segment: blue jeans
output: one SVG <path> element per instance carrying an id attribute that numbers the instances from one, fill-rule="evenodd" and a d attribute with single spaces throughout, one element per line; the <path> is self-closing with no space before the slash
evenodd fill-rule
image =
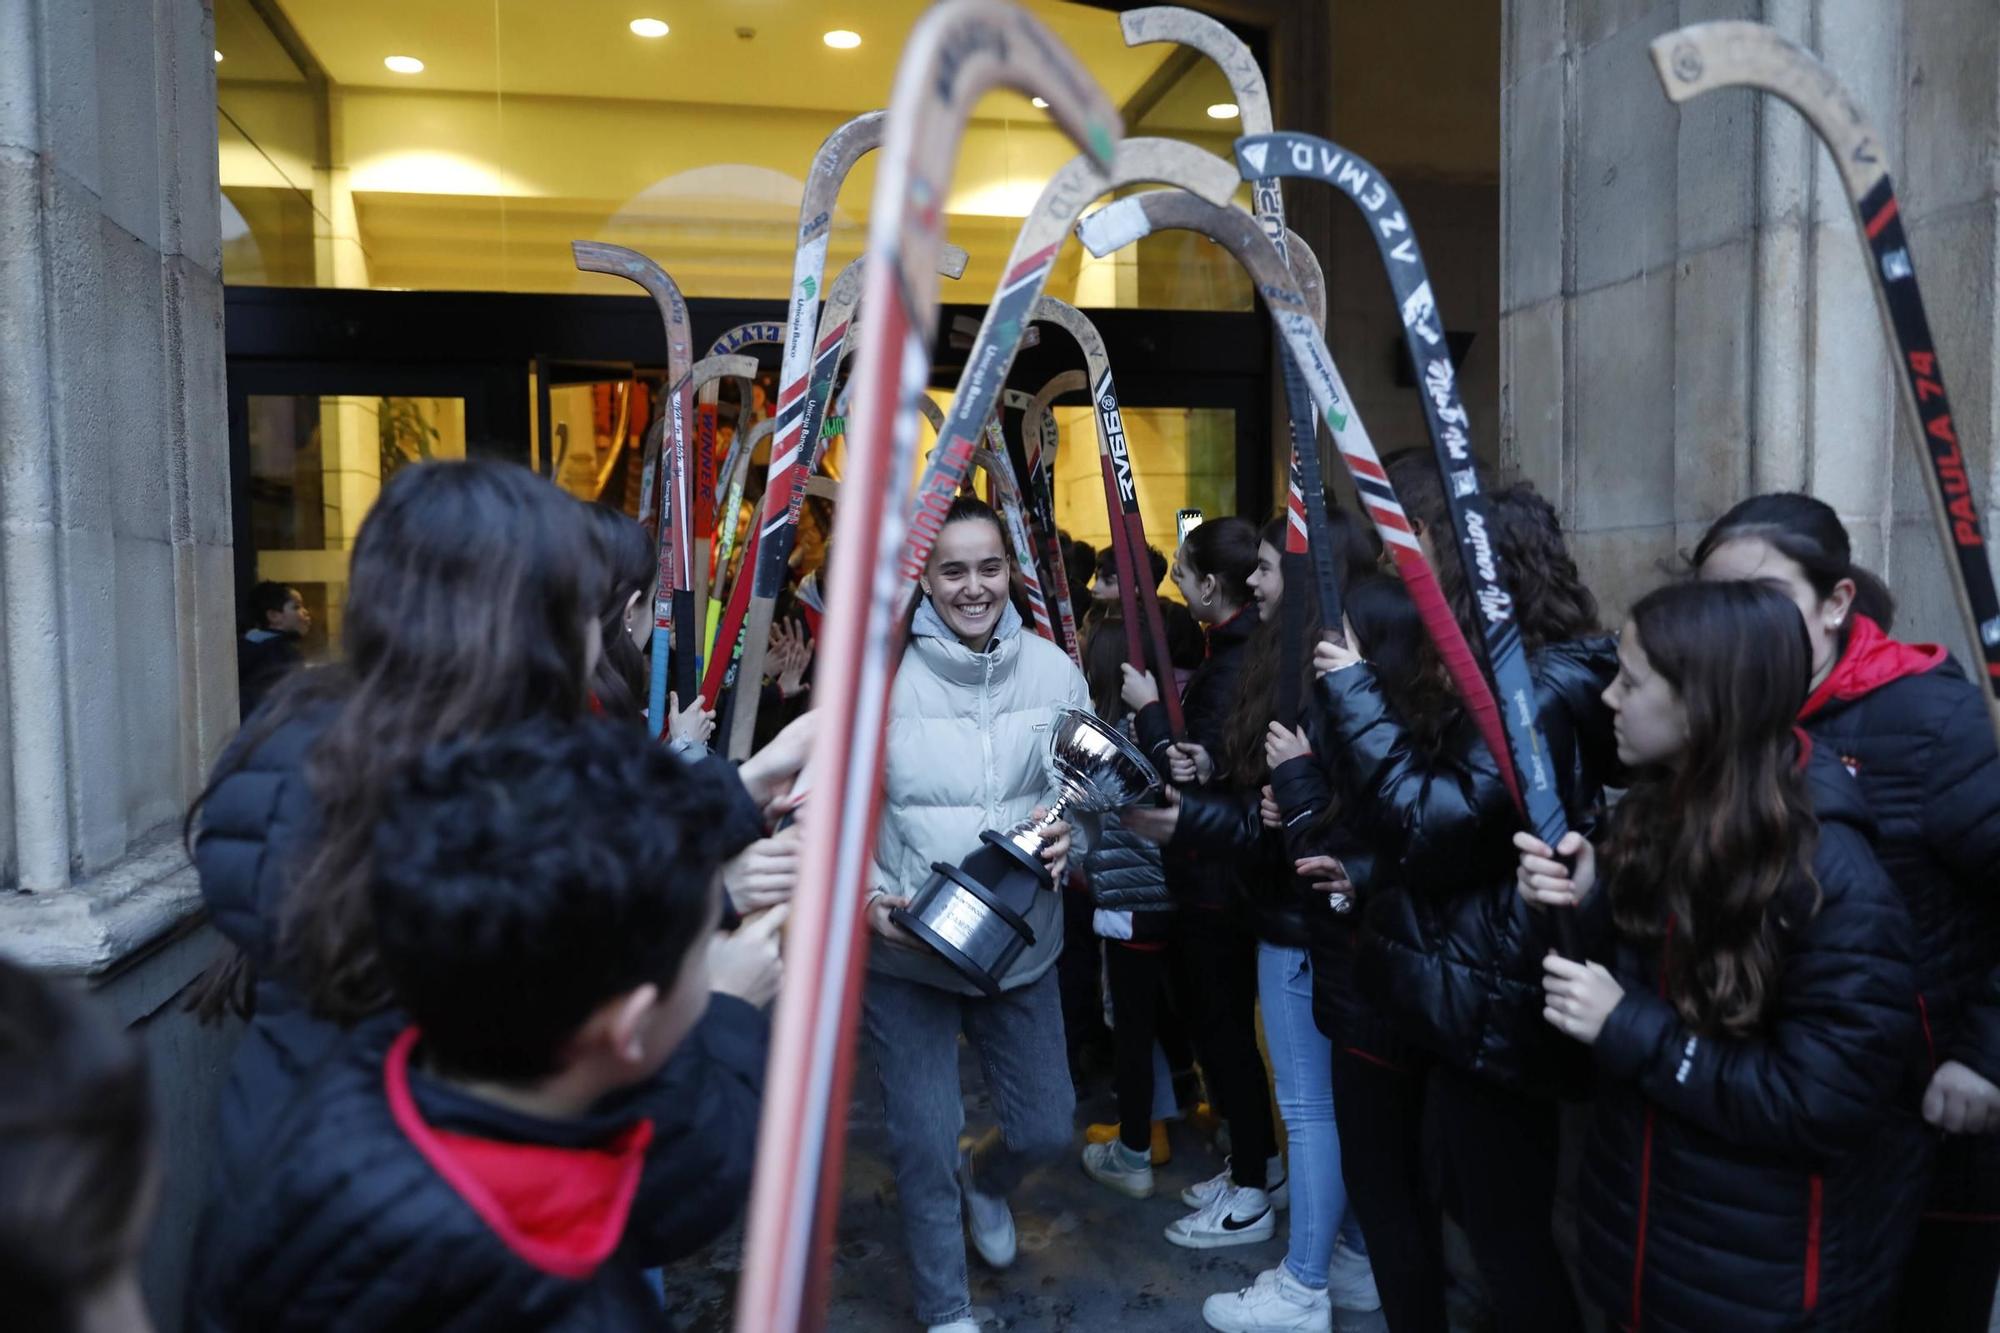
<path id="1" fill-rule="evenodd" d="M 958 1140 L 964 1124 L 958 1045 L 961 1030 L 980 1059 L 1000 1131 L 974 1148 L 973 1177 L 981 1194 L 1009 1195 L 1029 1170 L 1064 1156 L 1073 1141 L 1075 1097 L 1067 1060 L 1058 977 L 1053 967 L 1035 982 L 992 999 L 954 994 L 927 985 L 870 972 L 864 994 L 864 1021 L 881 1088 L 918 1321 L 933 1326 L 971 1316 L 958 1167 Z"/>
<path id="2" fill-rule="evenodd" d="M 1329 1264 L 1337 1232 L 1357 1252 L 1366 1253 L 1358 1222 L 1347 1203 L 1333 1103 L 1331 1043 L 1313 1023 L 1311 963 L 1305 950 L 1258 943 L 1258 986 L 1279 1111 L 1285 1124 L 1289 1147 L 1290 1230 L 1286 1266 L 1295 1279 L 1313 1290 L 1327 1287 Z"/>

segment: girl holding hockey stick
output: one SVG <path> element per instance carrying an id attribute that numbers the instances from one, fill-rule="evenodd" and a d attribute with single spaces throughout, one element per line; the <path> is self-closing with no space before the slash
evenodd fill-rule
<path id="1" fill-rule="evenodd" d="M 1241 1220 L 1289 1204 L 1282 1159 L 1277 1153 L 1268 1079 L 1256 1045 L 1256 937 L 1242 918 L 1227 861 L 1184 849 L 1166 848 L 1162 858 L 1177 906 L 1172 946 L 1176 996 L 1187 1016 L 1210 1100 L 1229 1128 L 1231 1155 L 1225 1171 L 1182 1192 L 1182 1200 L 1200 1216 L 1219 1195 L 1235 1195 Z M 1212 778 L 1258 616 L 1249 584 L 1258 560 L 1258 531 L 1248 520 L 1233 516 L 1207 520 L 1189 530 L 1174 553 L 1169 574 L 1206 639 L 1207 653 L 1181 696 L 1186 734 L 1176 741 L 1152 674 L 1126 667 L 1122 700 L 1134 711 L 1142 747 L 1178 789 L 1189 790 Z M 1203 1228 L 1203 1236 L 1248 1245 L 1269 1236 L 1274 1223 L 1267 1218 L 1257 1226 Z M 1141 829 L 1158 820 L 1159 812 L 1128 810 L 1127 827 Z"/>
<path id="2" fill-rule="evenodd" d="M 589 687 L 595 710 L 616 718 L 639 720 L 645 717 L 648 682 L 646 655 L 655 625 L 649 612 L 659 569 L 653 544 L 641 524 L 605 504 L 586 504 L 594 547 L 609 588 L 601 601 L 600 624 L 601 653 Z M 715 726 L 714 713 L 703 708 L 699 697 L 680 709 L 677 698 L 670 694 L 670 738 L 675 747 L 695 756 L 702 754 Z"/>
<path id="3" fill-rule="evenodd" d="M 2000 763 L 1978 691 L 1941 646 L 1903 643 L 1889 637 L 1895 603 L 1877 577 L 1853 563 L 1848 533 L 1831 507 L 1807 494 L 1758 495 L 1738 505 L 1708 529 L 1694 555 L 1703 580 L 1757 579 L 1781 587 L 1800 609 L 1812 648 L 1812 689 L 1799 715 L 1799 725 L 1854 773 L 1876 825 L 1875 852 L 1908 905 L 1917 934 L 1917 975 L 1931 1075 L 1922 1100 L 1923 1117 L 1942 1137 L 1911 1264 L 1903 1276 L 1899 1328 L 1985 1333 L 2000 1266 L 2000 952 Z"/>
<path id="4" fill-rule="evenodd" d="M 1259 622 L 1226 726 L 1218 766 L 1225 778 L 1184 792 L 1178 808 L 1134 813 L 1152 833 L 1171 832 L 1170 848 L 1189 849 L 1240 869 L 1232 876 L 1235 903 L 1255 934 L 1258 990 L 1277 1094 L 1289 1141 L 1291 1221 L 1286 1259 L 1247 1288 L 1210 1297 L 1202 1311 L 1209 1326 L 1231 1333 L 1270 1329 L 1331 1328 L 1331 1309 L 1372 1310 L 1379 1306 L 1358 1224 L 1347 1205 L 1334 1107 L 1331 1046 L 1312 1020 L 1314 979 L 1306 948 L 1310 940 L 1309 913 L 1325 906 L 1301 892 L 1296 869 L 1280 835 L 1263 827 L 1260 796 L 1269 773 L 1267 750 L 1281 673 L 1307 674 L 1306 659 L 1285 660 L 1281 615 L 1284 596 L 1282 557 L 1286 518 L 1270 521 L 1260 534 L 1259 560 L 1250 580 Z M 1191 1247 L 1231 1243 L 1239 1233 L 1267 1237 L 1276 1230 L 1267 1207 L 1260 1219 L 1247 1216 L 1256 1196 L 1224 1188 L 1194 1215 L 1170 1226 L 1167 1238 Z M 1368 574 L 1378 551 L 1350 516 L 1335 508 L 1327 515 L 1343 583 Z M 1339 827 L 1337 803 L 1323 800 L 1309 816 L 1304 840 L 1327 855 L 1310 857 L 1317 874 L 1334 874 L 1334 859 L 1351 850 Z"/>
<path id="5" fill-rule="evenodd" d="M 881 820 L 866 915 L 876 937 L 869 954 L 862 1015 L 882 1092 L 918 1319 L 937 1333 L 973 1333 L 963 1224 L 984 1261 L 998 1270 L 1013 1264 L 1016 1233 L 1006 1197 L 1030 1169 L 1061 1157 L 1072 1145 L 1074 1096 L 1066 1055 L 1055 963 L 1062 944 L 1060 892 L 1040 892 L 1027 918 L 1036 942 L 1018 955 L 992 999 L 891 919 L 930 876 L 932 862 L 956 863 L 977 845 L 982 829 L 1005 827 L 1034 812 L 1049 787 L 1044 765 L 1048 727 L 1062 707 L 1089 707 L 1083 677 L 1059 646 L 1028 633 L 1007 595 L 1011 568 L 999 517 L 977 498 L 953 501 L 924 568 L 908 641 L 890 696 Z M 1002 1132 L 962 1156 L 957 1143 L 964 1123 L 957 1042 L 962 1032 L 980 1055 Z M 1045 836 L 1042 856 L 1059 888 L 1070 851 L 1070 826 L 1058 822 Z"/>
<path id="6" fill-rule="evenodd" d="M 1323 727 L 1313 746 L 1358 833 L 1377 857 L 1357 966 L 1360 982 L 1402 1034 L 1429 1055 L 1420 1093 L 1442 1125 L 1446 1201 L 1468 1236 L 1500 1328 L 1514 1333 L 1574 1330 L 1581 1319 L 1552 1235 L 1558 1118 L 1557 1098 L 1582 1072 L 1540 1022 L 1539 967 L 1523 964 L 1510 971 L 1492 963 L 1517 953 L 1511 836 L 1521 821 L 1491 752 L 1454 698 L 1429 698 L 1432 715 L 1400 716 L 1377 675 L 1350 645 L 1323 641 L 1313 650 Z M 1614 645 L 1596 630 L 1594 600 L 1578 578 L 1551 508 L 1531 491 L 1516 491 L 1493 525 L 1495 553 L 1531 657 L 1541 727 L 1572 826 L 1586 827 L 1614 765 L 1608 712 L 1599 696 L 1615 671 Z M 1454 543 L 1436 538 L 1450 529 L 1440 473 L 1428 452 L 1411 451 L 1388 459 L 1388 472 L 1469 638 L 1477 635 Z M 1444 670 L 1426 645 L 1426 677 Z"/>
<path id="7" fill-rule="evenodd" d="M 1546 916 L 1522 911 L 1524 953 L 1542 956 L 1545 1024 L 1590 1050 L 1599 1079 L 1578 1190 L 1583 1286 L 1615 1322 L 1638 1331 L 1868 1329 L 1884 1327 L 1915 1220 L 1912 1165 L 1926 1156 L 1914 1099 L 1925 1075 L 1908 912 L 1868 846 L 1871 822 L 1861 792 L 1834 752 L 1795 729 L 1813 669 L 1810 638 L 1784 591 L 1755 582 L 1673 584 L 1639 600 L 1620 638 L 1620 674 L 1608 690 L 1620 757 L 1635 774 L 1597 844 L 1573 831 L 1553 851 L 1526 832 L 1517 836 L 1521 901 L 1554 910 L 1581 910 L 1595 963 L 1544 953 Z"/>

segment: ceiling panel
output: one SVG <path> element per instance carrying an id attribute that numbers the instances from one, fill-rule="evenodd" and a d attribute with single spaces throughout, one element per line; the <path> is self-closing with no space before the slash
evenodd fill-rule
<path id="1" fill-rule="evenodd" d="M 336 84 L 569 97 L 601 97 L 858 111 L 884 106 L 905 36 L 928 4 L 923 0 L 382 0 L 281 0 L 282 8 Z M 1057 0 L 1024 0 L 1079 55 L 1115 101 L 1122 103 L 1165 59 L 1165 47 L 1126 48 L 1113 12 Z M 824 46 L 822 33 L 842 27 L 862 35 L 861 47 L 841 52 Z M 412 55 L 426 62 L 421 75 L 397 76 L 382 65 L 388 55 Z M 668 22 L 670 34 L 657 40 L 637 37 L 627 25 L 641 16 Z"/>

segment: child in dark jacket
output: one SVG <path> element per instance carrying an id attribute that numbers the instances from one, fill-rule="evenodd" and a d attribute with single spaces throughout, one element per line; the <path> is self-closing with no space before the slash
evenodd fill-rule
<path id="1" fill-rule="evenodd" d="M 764 1006 L 777 990 L 779 910 L 719 938 L 720 868 L 743 838 L 724 834 L 736 793 L 708 767 L 688 765 L 624 724 L 536 720 L 427 751 L 386 803 L 375 839 L 369 899 L 377 947 L 397 1008 L 353 1028 L 251 1145 L 242 1145 L 202 1228 L 192 1326 L 205 1330 L 625 1329 L 658 1323 L 658 1302 L 640 1273 L 707 1242 L 731 1222 L 748 1182 L 766 1046 Z"/>
<path id="2" fill-rule="evenodd" d="M 1979 691 L 1940 645 L 1902 643 L 1890 636 L 1896 604 L 1878 578 L 1852 561 L 1849 535 L 1831 507 L 1807 494 L 1779 493 L 1751 497 L 1717 520 L 1694 552 L 1703 580 L 1761 579 L 1783 587 L 1800 609 L 1813 647 L 1813 687 L 1798 717 L 1802 729 L 1853 773 L 1876 827 L 1875 852 L 1907 904 L 1917 935 L 1917 981 L 1931 1076 L 1921 1104 L 1926 1121 L 1942 1133 L 1924 1218 L 1902 1288 L 1896 1328 L 1914 1333 L 1986 1333 L 2000 1268 L 2000 945 L 2000 760 Z"/>
<path id="3" fill-rule="evenodd" d="M 1923 1075 L 1908 912 L 1868 847 L 1872 827 L 1857 788 L 1836 760 L 1793 729 L 1809 678 L 1809 643 L 1795 608 L 1780 590 L 1758 582 L 1675 585 L 1641 598 L 1620 640 L 1620 674 L 1605 696 L 1615 715 L 1619 757 L 1636 772 L 1597 849 L 1576 832 L 1556 849 L 1575 860 L 1572 871 L 1530 834 L 1518 834 L 1520 900 L 1565 912 L 1603 886 L 1586 908 L 1596 963 L 1544 954 L 1546 1024 L 1590 1048 L 1600 1079 L 1578 1194 L 1584 1287 L 1615 1322 L 1634 1331 L 1873 1329 L 1883 1327 L 1914 1229 L 1928 1154 L 1913 1106 Z"/>

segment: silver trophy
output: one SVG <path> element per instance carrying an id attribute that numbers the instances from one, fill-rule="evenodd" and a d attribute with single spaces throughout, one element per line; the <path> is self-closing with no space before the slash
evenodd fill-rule
<path id="1" fill-rule="evenodd" d="M 983 830 L 980 847 L 957 866 L 934 861 L 932 873 L 907 906 L 892 913 L 893 921 L 925 942 L 989 995 L 997 995 L 1008 966 L 1036 938 L 1026 919 L 1036 893 L 1056 887 L 1040 855 L 1043 832 L 1074 811 L 1104 812 L 1134 804 L 1161 786 L 1159 775 L 1147 758 L 1117 730 L 1084 709 L 1059 709 L 1044 760 L 1057 796 L 1042 817 L 1025 819 L 1006 831 Z"/>

